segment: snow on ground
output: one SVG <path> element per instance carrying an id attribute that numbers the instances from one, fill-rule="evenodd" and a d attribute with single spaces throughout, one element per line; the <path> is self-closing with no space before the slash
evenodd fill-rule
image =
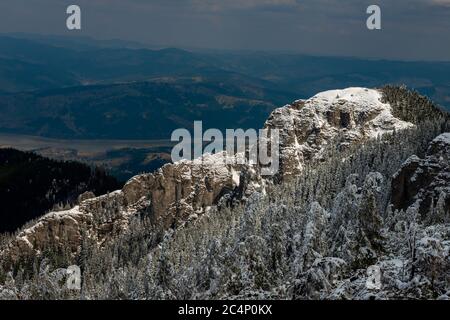
<path id="1" fill-rule="evenodd" d="M 362 108 L 373 106 L 379 106 L 384 107 L 389 105 L 381 103 L 381 93 L 377 90 L 359 87 L 351 87 L 345 89 L 333 90 L 325 91 L 318 94 L 309 99 L 311 101 L 320 101 L 325 107 L 331 104 L 337 103 L 340 100 L 345 100 L 353 102 L 358 105 L 356 106 Z"/>
<path id="2" fill-rule="evenodd" d="M 377 116 L 365 125 L 372 128 L 366 133 L 372 138 L 377 138 L 380 134 L 389 133 L 394 129 L 397 130 L 402 130 L 413 127 L 413 124 L 394 117 L 390 103 L 382 103 L 382 94 L 379 90 L 359 87 L 351 87 L 346 89 L 325 91 L 316 95 L 308 100 L 305 101 L 305 106 L 312 105 L 318 110 L 322 112 L 326 112 L 336 105 L 345 105 L 352 109 L 352 111 L 357 113 L 374 111 L 378 112 Z"/>
<path id="3" fill-rule="evenodd" d="M 446 144 L 450 144 L 450 132 L 445 132 L 447 133 L 444 133 L 440 135 L 433 140 L 433 142 L 442 142 Z"/>

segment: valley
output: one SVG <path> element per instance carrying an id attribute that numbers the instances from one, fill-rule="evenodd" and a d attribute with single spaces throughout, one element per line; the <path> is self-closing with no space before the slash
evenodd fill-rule
<path id="1" fill-rule="evenodd" d="M 170 151 L 175 143 L 168 140 L 70 140 L 46 138 L 37 136 L 31 136 L 0 133 L 0 148 L 13 148 L 24 151 L 31 151 L 40 155 L 51 159 L 69 161 L 79 161 L 87 164 L 104 168 L 118 179 L 124 181 L 141 172 L 152 172 L 160 167 L 164 164 L 170 162 Z"/>

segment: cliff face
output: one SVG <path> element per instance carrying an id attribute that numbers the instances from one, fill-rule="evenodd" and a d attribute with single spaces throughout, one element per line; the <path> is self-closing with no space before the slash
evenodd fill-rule
<path id="1" fill-rule="evenodd" d="M 224 198 L 234 196 L 244 184 L 245 176 L 252 172 L 252 166 L 237 164 L 234 157 L 224 152 L 212 155 L 208 154 L 193 161 L 184 160 L 176 163 L 166 165 L 154 174 L 146 174 L 134 177 L 125 185 L 123 191 L 127 204 L 148 200 L 150 205 L 146 209 L 151 216 L 153 221 L 162 227 L 167 228 L 194 214 L 200 214 L 212 205 L 216 205 Z M 253 184 L 259 177 L 253 176 L 248 179 Z"/>
<path id="2" fill-rule="evenodd" d="M 275 110 L 264 125 L 268 128 L 277 128 L 281 131 L 280 162 L 281 167 L 280 175 L 283 179 L 300 173 L 304 163 L 313 160 L 320 160 L 323 156 L 325 151 L 330 148 L 344 148 L 349 145 L 360 142 L 366 139 L 376 138 L 382 134 L 411 127 L 412 124 L 393 117 L 390 105 L 382 102 L 382 95 L 379 91 L 362 88 L 350 88 L 342 90 L 334 90 L 321 93 L 307 100 L 299 100 L 291 104 Z M 330 143 L 337 143 L 337 145 L 330 145 Z"/>
<path id="3" fill-rule="evenodd" d="M 258 166 L 236 164 L 235 158 L 241 155 L 232 156 L 221 153 L 214 155 L 206 155 L 193 161 L 182 161 L 166 165 L 153 174 L 145 174 L 137 176 L 128 181 L 122 190 L 100 197 L 86 200 L 71 210 L 52 213 L 45 216 L 32 226 L 19 234 L 17 238 L 3 253 L 15 258 L 28 251 L 40 252 L 49 245 L 54 245 L 66 240 L 73 252 L 77 251 L 84 233 L 100 245 L 127 227 L 130 217 L 144 213 L 149 214 L 155 224 L 165 229 L 176 225 L 190 216 L 203 213 L 208 207 L 244 198 L 255 191 L 264 191 L 266 183 L 273 183 L 273 179 L 261 177 Z M 380 102 L 382 94 L 378 91 L 362 88 L 351 88 L 321 93 L 307 100 L 300 100 L 273 111 L 266 123 L 264 128 L 280 130 L 280 169 L 277 181 L 298 175 L 307 161 L 320 160 L 326 150 L 343 147 L 377 137 L 381 134 L 412 127 L 412 124 L 393 117 L 390 104 Z"/>
<path id="4" fill-rule="evenodd" d="M 100 245 L 126 228 L 128 224 L 129 218 L 139 210 L 139 203 L 128 206 L 125 203 L 124 193 L 120 190 L 106 195 L 95 198 L 85 200 L 79 205 L 69 210 L 50 213 L 41 218 L 29 228 L 24 229 L 8 247 L 2 252 L 1 256 L 5 255 L 13 261 L 18 259 L 22 256 L 33 252 L 38 254 L 47 249 L 50 249 L 62 244 L 73 253 L 77 252 L 82 242 L 83 233 L 95 241 Z"/>
<path id="5" fill-rule="evenodd" d="M 424 219 L 424 214 L 433 206 L 437 215 L 441 211 L 447 215 L 450 211 L 450 187 L 449 183 L 450 179 L 450 133 L 444 133 L 432 141 L 428 149 L 426 156 L 422 159 L 414 155 L 407 160 L 396 174 L 392 182 L 392 203 L 395 209 L 401 209 L 405 210 L 417 201 L 419 206 L 419 211 Z"/>

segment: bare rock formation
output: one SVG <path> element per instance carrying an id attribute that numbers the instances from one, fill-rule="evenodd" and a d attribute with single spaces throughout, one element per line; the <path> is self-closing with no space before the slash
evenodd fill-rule
<path id="1" fill-rule="evenodd" d="M 405 210 L 414 203 L 419 200 L 419 211 L 424 219 L 426 213 L 430 211 L 443 211 L 440 213 L 448 216 L 450 211 L 450 133 L 443 133 L 431 142 L 425 158 L 421 159 L 414 155 L 409 158 L 395 175 L 392 182 L 392 197 L 391 201 L 395 209 L 401 209 Z"/>

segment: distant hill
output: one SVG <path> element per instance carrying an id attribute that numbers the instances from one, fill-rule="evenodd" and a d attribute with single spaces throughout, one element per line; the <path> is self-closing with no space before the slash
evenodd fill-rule
<path id="1" fill-rule="evenodd" d="M 380 87 L 388 83 L 395 84 L 404 84 L 450 109 L 450 62 L 408 62 L 337 57 L 317 57 L 286 53 L 198 51 L 194 52 L 171 48 L 155 50 L 146 49 L 144 45 L 119 40 L 101 41 L 79 37 L 16 35 L 0 35 L 0 92 L 6 93 L 97 84 L 109 84 L 156 79 L 163 77 L 188 78 L 199 77 L 216 81 L 232 81 L 237 87 L 243 83 L 289 93 L 296 97 L 308 97 L 319 91 L 353 86 Z"/>
<path id="2" fill-rule="evenodd" d="M 92 191 L 96 196 L 121 188 L 122 184 L 101 169 L 93 169 L 81 163 L 56 161 L 45 158 L 32 153 L 9 149 L 0 149 L 0 201 L 1 205 L 0 214 L 0 232 L 13 232 L 31 220 L 37 218 L 57 206 L 74 205 L 79 195 L 87 191 Z"/>
<path id="3" fill-rule="evenodd" d="M 192 128 L 194 120 L 203 120 L 205 128 L 259 128 L 272 110 L 279 105 L 294 99 L 289 93 L 273 90 L 255 85 L 247 81 L 240 81 L 235 84 L 232 78 L 222 81 L 201 78 L 187 79 L 166 78 L 152 81 L 109 85 L 99 85 L 14 94 L 4 94 L 0 100 L 0 132 L 35 135 L 58 138 L 109 139 L 170 139 L 171 132 L 178 128 Z"/>

